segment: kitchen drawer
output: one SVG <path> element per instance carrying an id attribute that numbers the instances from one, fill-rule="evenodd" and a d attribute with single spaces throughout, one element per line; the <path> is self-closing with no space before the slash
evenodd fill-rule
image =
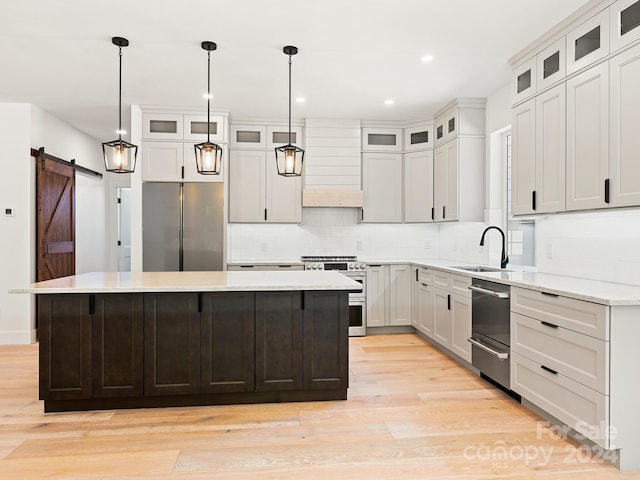
<path id="1" fill-rule="evenodd" d="M 545 325 L 541 321 L 512 312 L 511 319 L 511 351 L 520 354 L 565 376 L 589 387 L 603 394 L 608 394 L 609 381 L 608 374 L 609 343 L 596 338 L 559 327 L 555 328 Z"/>
<path id="2" fill-rule="evenodd" d="M 566 297 L 542 293 L 537 291 L 513 287 L 511 291 L 511 311 L 540 320 L 603 340 L 609 341 L 609 310 L 607 306 Z"/>
<path id="3" fill-rule="evenodd" d="M 593 390 L 560 374 L 554 374 L 544 370 L 541 365 L 519 354 L 512 351 L 511 358 L 511 386 L 512 390 L 551 415 L 604 448 L 609 448 L 610 440 L 608 435 L 609 415 L 609 397 Z"/>
<path id="4" fill-rule="evenodd" d="M 452 293 L 466 297 L 471 298 L 471 292 L 468 287 L 471 285 L 471 277 L 466 276 L 462 275 L 450 275 L 450 288 Z"/>
<path id="5" fill-rule="evenodd" d="M 424 267 L 418 267 L 418 282 L 430 286 L 433 284 L 433 271 Z"/>
<path id="6" fill-rule="evenodd" d="M 449 289 L 450 287 L 450 279 L 449 274 L 438 270 L 433 271 L 433 285 L 440 288 Z"/>

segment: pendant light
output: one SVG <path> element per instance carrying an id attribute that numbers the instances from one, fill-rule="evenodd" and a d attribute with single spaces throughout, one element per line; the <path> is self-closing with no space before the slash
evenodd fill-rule
<path id="1" fill-rule="evenodd" d="M 132 173 L 135 169 L 137 153 L 137 146 L 122 140 L 122 133 L 127 133 L 122 130 L 122 103 L 121 99 L 122 85 L 122 48 L 129 46 L 129 41 L 121 37 L 113 37 L 111 42 L 119 48 L 119 106 L 118 139 L 108 142 L 102 143 L 106 171 L 120 173 Z"/>
<path id="2" fill-rule="evenodd" d="M 221 170 L 222 162 L 222 147 L 214 143 L 210 142 L 210 102 L 211 98 L 210 79 L 210 56 L 211 52 L 217 49 L 216 43 L 208 41 L 203 41 L 200 46 L 207 52 L 208 59 L 207 96 L 207 140 L 206 142 L 195 145 L 196 164 L 198 173 L 205 175 L 219 175 Z"/>
<path id="3" fill-rule="evenodd" d="M 299 52 L 296 46 L 285 46 L 282 52 L 289 56 L 289 125 L 289 144 L 275 148 L 277 168 L 279 175 L 286 176 L 301 176 L 304 156 L 304 150 L 291 144 L 291 62 L 291 57 Z"/>

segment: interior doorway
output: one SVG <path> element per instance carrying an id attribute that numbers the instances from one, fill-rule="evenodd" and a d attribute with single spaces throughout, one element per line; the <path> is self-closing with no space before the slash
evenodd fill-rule
<path id="1" fill-rule="evenodd" d="M 116 187 L 117 201 L 117 253 L 117 272 L 131 272 L 131 223 L 130 219 L 131 215 L 131 187 Z"/>

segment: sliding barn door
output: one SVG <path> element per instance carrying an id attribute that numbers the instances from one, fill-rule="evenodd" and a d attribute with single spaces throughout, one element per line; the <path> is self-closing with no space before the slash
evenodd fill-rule
<path id="1" fill-rule="evenodd" d="M 75 176 L 73 167 L 49 159 L 43 152 L 39 152 L 37 158 L 37 282 L 75 274 Z"/>

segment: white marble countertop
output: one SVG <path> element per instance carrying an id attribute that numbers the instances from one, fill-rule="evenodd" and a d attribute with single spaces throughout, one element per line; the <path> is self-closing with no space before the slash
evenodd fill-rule
<path id="1" fill-rule="evenodd" d="M 455 260 L 435 259 L 416 260 L 412 259 L 392 259 L 384 260 L 362 259 L 367 264 L 399 264 L 403 263 L 446 271 L 448 272 L 538 291 L 556 294 L 573 298 L 611 306 L 640 305 L 640 286 L 635 285 L 601 281 L 528 271 L 521 268 L 509 266 L 504 270 L 496 272 L 474 272 L 453 268 L 451 266 L 472 266 L 472 264 Z"/>
<path id="2" fill-rule="evenodd" d="M 11 289 L 10 293 L 50 294 L 63 293 L 122 293 L 145 292 L 200 292 L 245 291 L 338 290 L 353 291 L 362 291 L 362 285 L 335 271 L 238 271 L 214 271 L 212 272 L 136 272 L 132 273 L 102 272 L 92 272 L 35 283 L 28 287 Z"/>

